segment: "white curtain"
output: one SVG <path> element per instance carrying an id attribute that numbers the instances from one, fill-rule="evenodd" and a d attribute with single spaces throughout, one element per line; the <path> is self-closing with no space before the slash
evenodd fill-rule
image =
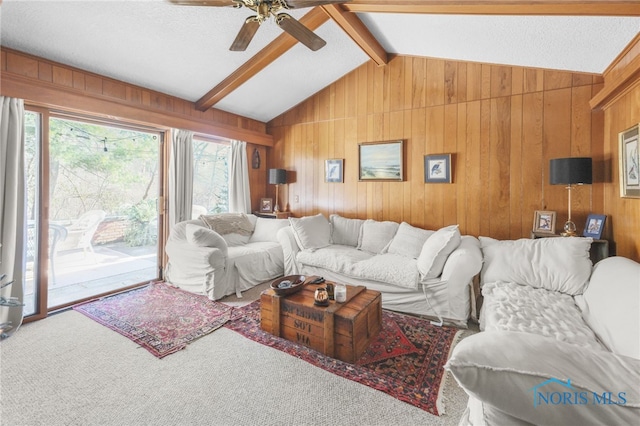
<path id="1" fill-rule="evenodd" d="M 229 212 L 251 213 L 251 204 L 247 154 L 246 149 L 246 142 L 233 140 L 231 143 L 231 154 L 229 164 Z"/>
<path id="2" fill-rule="evenodd" d="M 7 274 L 0 284 L 4 284 L 13 280 L 14 283 L 0 290 L 0 295 L 6 299 L 14 297 L 23 302 L 23 283 L 25 228 L 25 183 L 24 160 L 24 100 L 0 96 L 0 246 L 0 275 Z M 0 306 L 0 324 L 10 323 L 13 328 L 5 334 L 10 336 L 22 324 L 23 310 L 22 306 L 12 307 Z"/>
<path id="3" fill-rule="evenodd" d="M 169 219 L 170 227 L 180 222 L 191 219 L 192 210 L 193 188 L 193 132 L 183 130 L 173 129 L 172 133 L 171 150 L 169 169 Z"/>

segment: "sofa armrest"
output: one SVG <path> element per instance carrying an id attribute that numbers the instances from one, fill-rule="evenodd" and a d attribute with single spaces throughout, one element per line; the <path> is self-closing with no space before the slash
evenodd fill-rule
<path id="1" fill-rule="evenodd" d="M 462 388 L 471 396 L 503 412 L 533 424 L 635 424 L 640 416 L 640 360 L 615 354 L 604 350 L 590 350 L 550 338 L 530 333 L 497 331 L 493 332 L 482 332 L 465 339 L 456 346 L 445 368 L 450 371 Z"/>
<path id="2" fill-rule="evenodd" d="M 226 266 L 227 258 L 226 254 L 218 248 L 212 247 L 199 247 L 185 241 L 169 241 L 165 248 L 170 264 L 179 265 L 183 269 L 193 269 L 197 271 L 202 271 L 219 268 L 223 268 Z"/>
<path id="3" fill-rule="evenodd" d="M 279 230 L 277 234 L 278 241 L 282 247 L 284 258 L 284 275 L 291 275 L 300 274 L 300 267 L 296 260 L 297 254 L 301 250 L 296 241 L 291 227 L 286 227 Z"/>

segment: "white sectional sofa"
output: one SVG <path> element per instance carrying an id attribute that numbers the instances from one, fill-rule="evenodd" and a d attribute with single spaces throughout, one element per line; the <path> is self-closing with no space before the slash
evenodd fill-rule
<path id="1" fill-rule="evenodd" d="M 329 220 L 320 214 L 315 216 L 288 219 L 292 225 L 277 232 L 284 253 L 285 275 L 300 274 L 321 276 L 328 280 L 354 285 L 362 285 L 382 293 L 382 305 L 385 309 L 437 318 L 447 323 L 465 327 L 471 312 L 471 282 L 480 271 L 482 263 L 479 241 L 471 236 L 461 236 L 457 225 L 451 226 L 434 231 L 417 228 L 405 223 L 344 218 L 338 215 L 331 215 Z"/>
<path id="2" fill-rule="evenodd" d="M 178 223 L 172 229 L 165 248 L 169 259 L 165 274 L 166 281 L 178 287 L 195 293 L 207 295 L 212 301 L 234 293 L 240 298 L 242 292 L 258 284 L 282 276 L 284 272 L 283 253 L 277 238 L 277 231 L 290 224 L 286 219 L 261 218 L 250 214 L 221 214 L 213 216 L 202 216 L 198 219 Z"/>
<path id="3" fill-rule="evenodd" d="M 590 238 L 555 238 L 531 240 L 501 241 L 480 237 L 484 256 L 482 275 L 482 292 L 484 300 L 480 316 L 481 332 L 464 340 L 456 346 L 446 367 L 470 397 L 467 410 L 460 424 L 481 425 L 589 425 L 593 424 L 608 425 L 638 424 L 640 420 L 640 264 L 622 257 L 606 258 L 592 267 L 589 257 Z"/>

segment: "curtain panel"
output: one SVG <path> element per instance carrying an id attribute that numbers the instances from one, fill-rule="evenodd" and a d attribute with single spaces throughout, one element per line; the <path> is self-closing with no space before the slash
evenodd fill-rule
<path id="1" fill-rule="evenodd" d="M 22 303 L 24 294 L 24 272 L 25 268 L 24 245 L 26 232 L 25 221 L 25 205 L 26 201 L 25 184 L 24 155 L 25 138 L 24 131 L 24 100 L 0 96 L 0 249 L 0 275 L 7 274 L 0 284 L 4 284 L 13 281 L 13 283 L 0 290 L 0 295 L 5 299 L 13 297 Z M 14 333 L 22 323 L 23 313 L 23 306 L 0 306 L 0 328 L 6 329 L 10 326 L 9 331 L 3 333 L 3 337 L 7 337 Z"/>
<path id="2" fill-rule="evenodd" d="M 192 212 L 193 188 L 193 132 L 184 130 L 173 129 L 172 133 L 171 150 L 169 169 L 169 222 L 171 229 L 177 223 L 191 219 Z"/>
<path id="3" fill-rule="evenodd" d="M 229 164 L 229 212 L 251 213 L 251 203 L 248 164 L 246 146 L 246 142 L 233 140 L 231 142 L 231 152 Z"/>

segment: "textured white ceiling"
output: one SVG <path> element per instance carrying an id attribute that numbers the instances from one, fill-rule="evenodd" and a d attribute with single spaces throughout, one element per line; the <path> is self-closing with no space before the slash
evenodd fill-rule
<path id="1" fill-rule="evenodd" d="M 4 46 L 195 102 L 280 34 L 282 30 L 270 21 L 261 26 L 246 52 L 232 52 L 228 50 L 243 21 L 251 12 L 246 9 L 177 6 L 162 0 L 91 0 L 60 1 L 4 0 L 0 7 L 0 43 Z M 601 73 L 640 29 L 640 18 L 588 17 L 545 17 L 376 14 L 363 13 L 358 15 L 389 53 Z M 263 121 L 268 121 L 291 108 L 366 61 L 364 54 L 331 20 L 316 31 L 328 45 L 314 53 L 299 44 L 220 102 L 214 107 Z M 290 11 L 295 18 L 302 17 L 308 9 Z"/>
<path id="2" fill-rule="evenodd" d="M 640 30 L 640 18 L 634 17 L 522 16 L 442 15 L 377 14 L 364 13 L 358 15 L 388 53 L 455 59 L 470 61 L 597 73 L 602 73 L 628 43 Z"/>

